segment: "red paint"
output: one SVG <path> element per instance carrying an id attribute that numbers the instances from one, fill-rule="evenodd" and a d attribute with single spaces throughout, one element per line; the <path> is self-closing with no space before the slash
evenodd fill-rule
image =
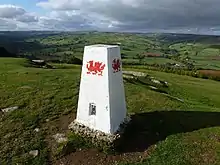
<path id="1" fill-rule="evenodd" d="M 92 60 L 86 63 L 88 64 L 86 65 L 87 69 L 88 69 L 87 74 L 91 74 L 96 75 L 98 74 L 98 76 L 103 76 L 102 73 L 103 75 L 103 71 L 105 67 L 105 66 L 106 65 L 101 62 L 94 62 L 94 60 Z"/>
<path id="2" fill-rule="evenodd" d="M 121 69 L 121 63 L 119 59 L 114 59 L 112 63 L 113 73 L 119 72 Z"/>

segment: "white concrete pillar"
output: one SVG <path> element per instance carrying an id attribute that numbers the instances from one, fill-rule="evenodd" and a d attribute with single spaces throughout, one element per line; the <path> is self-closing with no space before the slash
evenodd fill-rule
<path id="1" fill-rule="evenodd" d="M 106 133 L 111 134 L 115 133 L 118 129 L 120 124 L 125 121 L 127 111 L 126 107 L 124 87 L 122 73 L 122 67 L 121 60 L 120 47 L 116 45 L 93 45 L 89 46 L 85 46 L 84 51 L 83 63 L 81 77 L 79 97 L 78 103 L 77 114 L 76 122 L 80 123 L 92 129 L 98 130 Z"/>

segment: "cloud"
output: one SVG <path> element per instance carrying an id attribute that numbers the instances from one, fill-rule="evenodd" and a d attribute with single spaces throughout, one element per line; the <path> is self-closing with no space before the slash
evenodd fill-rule
<path id="1" fill-rule="evenodd" d="M 21 7 L 12 5 L 0 5 L 0 30 L 29 30 L 38 29 L 39 25 L 37 24 L 38 20 L 38 16 L 35 15 L 37 14 L 32 13 L 28 13 L 26 10 Z"/>
<path id="2" fill-rule="evenodd" d="M 218 17 L 220 14 L 220 10 L 218 9 L 220 5 L 220 0 L 158 0 L 113 0 L 115 1 L 107 0 L 50 0 L 48 1 L 40 2 L 36 5 L 46 9 L 61 11 L 77 11 L 91 15 L 98 15 L 106 20 L 111 23 L 108 25 L 120 29 L 128 30 L 159 29 L 165 29 L 186 28 L 184 29 L 193 28 L 205 28 L 210 29 L 210 27 L 214 27 L 219 25 L 220 21 Z"/>
<path id="3" fill-rule="evenodd" d="M 17 16 L 22 15 L 26 12 L 25 11 L 23 8 L 17 6 L 9 5 L 0 5 L 0 18 L 15 18 Z"/>
<path id="4" fill-rule="evenodd" d="M 84 13 L 79 11 L 75 11 L 71 10 L 72 11 L 54 11 L 50 12 L 47 16 L 41 17 L 39 19 L 40 24 L 51 29 L 68 30 L 97 30 L 108 29 L 109 25 L 113 22 L 111 21 L 106 19 L 99 15 L 93 14 Z"/>
<path id="5" fill-rule="evenodd" d="M 32 13 L 29 13 L 25 11 L 26 10 L 18 6 L 10 5 L 0 5 L 0 18 L 1 18 L 5 20 L 7 20 L 4 24 L 9 21 L 10 22 L 14 21 L 27 22 L 25 23 L 32 22 L 36 22 L 38 21 L 38 17 Z"/>
<path id="6" fill-rule="evenodd" d="M 113 0 L 115 1 L 107 0 L 42 0 L 35 5 L 42 8 L 47 12 L 43 16 L 38 13 L 30 13 L 21 7 L 10 5 L 0 5 L 0 17 L 15 22 L 18 28 L 52 29 L 55 30 L 96 30 L 119 31 L 132 31 L 153 32 L 157 31 L 159 32 L 163 31 L 168 32 L 190 32 L 201 33 L 219 31 L 220 20 L 218 17 L 220 14 L 219 5 L 220 7 L 220 0 L 156 0 Z"/>
<path id="7" fill-rule="evenodd" d="M 16 23 L 14 23 L 10 21 L 5 20 L 0 18 L 0 30 L 7 30 L 5 31 L 10 30 L 15 30 L 17 27 Z"/>
<path id="8" fill-rule="evenodd" d="M 38 22 L 38 17 L 32 14 L 26 13 L 25 14 L 17 16 L 16 19 L 17 21 L 29 23 L 30 22 Z"/>
<path id="9" fill-rule="evenodd" d="M 39 18 L 39 24 L 42 26 L 52 30 L 76 30 L 82 28 L 83 25 L 87 22 L 83 17 L 83 16 L 76 14 L 73 12 L 57 12 L 55 11 L 50 13 L 46 16 L 43 16 Z"/>
<path id="10" fill-rule="evenodd" d="M 96 30 L 100 28 L 108 28 L 110 21 L 108 24 L 107 20 L 103 20 L 101 16 L 94 14 L 89 15 L 88 13 L 84 13 L 80 11 L 64 11 L 66 10 L 60 11 L 51 11 L 46 14 L 43 16 L 38 15 L 35 13 L 30 13 L 21 7 L 9 5 L 0 5 L 0 18 L 2 19 L 1 24 L 0 30 L 4 29 L 11 30 L 66 30 Z M 16 25 L 12 27 L 12 25 Z"/>

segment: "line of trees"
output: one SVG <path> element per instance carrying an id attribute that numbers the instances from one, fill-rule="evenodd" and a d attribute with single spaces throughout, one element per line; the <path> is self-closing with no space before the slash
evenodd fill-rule
<path id="1" fill-rule="evenodd" d="M 125 62 L 123 63 L 123 67 L 128 68 L 144 69 L 158 71 L 169 73 L 172 73 L 180 75 L 185 75 L 197 78 L 208 79 L 214 80 L 216 81 L 220 81 L 220 75 L 210 75 L 203 73 L 199 72 L 199 70 L 195 69 L 189 70 L 186 68 L 175 68 L 167 67 L 164 65 L 158 65 L 160 64 L 152 65 L 148 64 L 146 65 L 142 65 L 138 63 L 136 63 L 132 65 L 131 63 L 129 64 Z"/>

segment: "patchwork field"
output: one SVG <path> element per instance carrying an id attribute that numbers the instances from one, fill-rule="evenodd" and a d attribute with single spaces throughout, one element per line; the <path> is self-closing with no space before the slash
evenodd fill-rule
<path id="1" fill-rule="evenodd" d="M 127 106 L 129 114 L 132 115 L 133 122 L 126 132 L 126 137 L 121 147 L 121 152 L 116 155 L 106 155 L 93 148 L 89 149 L 82 145 L 75 148 L 77 149 L 60 158 L 56 154 L 59 150 L 53 135 L 60 133 L 68 134 L 68 124 L 74 119 L 75 115 L 78 96 L 81 66 L 68 64 L 52 64 L 56 69 L 51 69 L 33 68 L 24 58 L 0 58 L 0 109 L 14 107 L 18 108 L 11 112 L 0 112 L 0 164 L 4 165 L 11 164 L 32 164 L 36 165 L 51 164 L 79 165 L 88 164 L 134 164 L 143 165 L 147 164 L 162 165 L 180 165 L 184 164 L 191 165 L 209 165 L 220 164 L 220 111 L 219 92 L 220 94 L 219 82 L 210 80 L 195 78 L 173 74 L 142 69 L 133 69 L 126 67 L 125 71 L 135 71 L 144 72 L 154 79 L 167 82 L 168 87 L 161 87 L 155 84 L 149 83 L 149 79 L 143 78 L 138 81 L 135 80 L 125 81 L 125 87 Z M 161 88 L 158 91 L 152 90 L 149 85 Z M 38 151 L 36 155 L 31 154 L 34 150 Z"/>
<path id="2" fill-rule="evenodd" d="M 169 47 L 175 49 L 179 50 L 180 56 L 181 59 L 187 58 L 198 68 L 206 69 L 210 69 L 219 70 L 220 68 L 220 51 L 219 46 L 215 45 L 214 46 L 210 44 L 206 43 L 201 44 L 195 43 L 188 44 L 184 43 L 177 43 L 179 44 L 174 44 Z"/>
<path id="3" fill-rule="evenodd" d="M 204 75 L 216 77 L 214 76 L 219 77 L 220 77 L 220 70 L 200 70 L 198 71 Z"/>

